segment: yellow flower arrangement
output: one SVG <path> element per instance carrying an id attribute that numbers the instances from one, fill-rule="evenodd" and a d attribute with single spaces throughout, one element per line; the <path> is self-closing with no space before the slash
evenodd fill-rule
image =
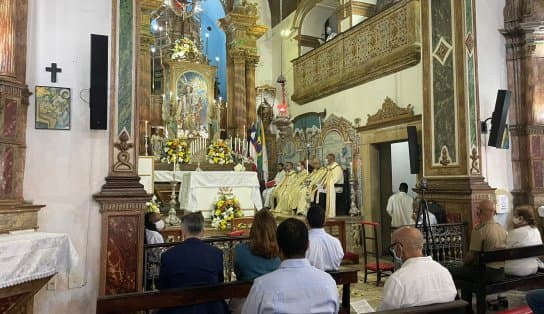
<path id="1" fill-rule="evenodd" d="M 194 42 L 187 38 L 180 38 L 175 41 L 174 46 L 171 50 L 172 52 L 171 59 L 176 60 L 193 60 L 197 57 L 198 53 L 198 48 Z"/>
<path id="2" fill-rule="evenodd" d="M 187 142 L 183 141 L 179 139 L 175 139 L 167 141 L 164 147 L 163 153 L 161 157 L 161 161 L 171 163 L 188 163 L 190 160 L 190 154 Z"/>
<path id="3" fill-rule="evenodd" d="M 216 228 L 220 230 L 227 230 L 229 226 L 234 218 L 242 217 L 243 213 L 240 207 L 239 200 L 231 193 L 224 193 L 226 194 L 221 194 L 217 202 L 215 203 L 212 215 L 212 227 Z"/>
<path id="4" fill-rule="evenodd" d="M 160 208 L 155 195 L 154 194 L 151 200 L 152 201 L 146 202 L 147 212 L 158 213 L 160 214 Z"/>
<path id="5" fill-rule="evenodd" d="M 212 144 L 208 147 L 207 154 L 207 159 L 210 164 L 232 164 L 233 160 L 231 150 L 231 148 L 223 142 L 219 141 Z"/>

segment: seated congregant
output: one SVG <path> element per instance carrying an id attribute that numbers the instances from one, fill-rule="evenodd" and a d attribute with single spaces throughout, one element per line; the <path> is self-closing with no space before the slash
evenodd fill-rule
<path id="1" fill-rule="evenodd" d="M 384 287 L 383 301 L 379 310 L 385 310 L 403 308 L 439 303 L 444 303 L 452 301 L 455 299 L 457 292 L 453 279 L 448 270 L 437 262 L 432 260 L 431 256 L 423 256 L 422 252 L 424 240 L 421 233 L 417 228 L 407 226 L 396 230 L 392 235 L 392 249 L 394 253 L 395 259 L 401 259 L 403 263 L 400 269 L 394 272 L 387 280 Z"/>
<path id="2" fill-rule="evenodd" d="M 417 222 L 418 226 L 423 224 L 423 217 L 424 213 L 420 208 L 421 203 L 421 199 L 417 198 L 415 198 L 413 202 L 413 213 L 411 219 L 411 225 L 416 224 L 416 215 L 418 218 L 417 217 Z M 427 208 L 426 212 L 428 215 L 426 218 L 428 225 L 436 225 L 437 223 L 437 219 L 435 215 Z"/>
<path id="3" fill-rule="evenodd" d="M 285 176 L 284 166 L 283 163 L 279 163 L 278 162 L 276 176 L 275 174 L 274 180 L 266 182 L 266 188 L 262 193 L 264 207 L 272 207 L 272 203 L 271 202 L 272 198 L 272 194 L 277 185 L 281 183 Z"/>
<path id="4" fill-rule="evenodd" d="M 339 298 L 336 284 L 330 275 L 312 266 L 305 257 L 305 253 L 308 247 L 308 230 L 303 222 L 294 218 L 288 218 L 277 227 L 277 241 L 279 246 L 281 263 L 278 269 L 255 279 L 252 287 L 244 305 L 242 313 L 250 314 L 273 313 L 339 313 Z"/>
<path id="5" fill-rule="evenodd" d="M 529 246 L 540 245 L 542 244 L 541 234 L 536 226 L 533 212 L 531 206 L 520 206 L 515 209 L 513 220 L 514 229 L 508 232 L 506 248 L 512 248 Z M 526 276 L 537 273 L 538 269 L 537 257 L 528 258 L 513 260 L 507 260 L 505 263 L 505 274 L 520 276 Z"/>
<path id="6" fill-rule="evenodd" d="M 160 233 L 164 228 L 164 222 L 161 218 L 159 210 L 152 209 L 152 211 L 146 213 L 144 219 L 145 231 L 144 244 L 155 244 L 164 243 L 163 237 Z M 146 290 L 150 290 L 154 289 L 155 280 L 159 278 L 160 258 L 162 250 L 161 248 L 152 248 L 146 250 L 147 256 L 147 264 L 145 270 L 147 275 Z"/>
<path id="7" fill-rule="evenodd" d="M 341 264 L 344 254 L 341 242 L 336 238 L 328 234 L 324 229 L 325 219 L 325 213 L 323 208 L 317 205 L 312 205 L 309 209 L 307 215 L 307 222 L 310 227 L 309 234 L 309 247 L 306 253 L 306 257 L 312 266 L 322 270 L 337 270 Z"/>
<path id="8" fill-rule="evenodd" d="M 276 222 L 269 210 L 261 209 L 254 217 L 250 231 L 249 242 L 239 244 L 235 247 L 234 254 L 234 271 L 236 275 L 236 279 L 240 281 L 252 280 L 260 276 L 270 272 L 276 270 L 280 264 L 278 245 L 276 239 Z M 240 313 L 245 299 L 231 299 L 229 306 L 233 313 Z"/>
<path id="9" fill-rule="evenodd" d="M 163 253 L 161 259 L 161 265 L 159 281 L 159 289 L 162 290 L 176 288 L 181 288 L 220 283 L 224 281 L 223 268 L 223 256 L 221 250 L 202 241 L 204 219 L 201 212 L 185 215 L 182 219 L 181 227 L 183 242 Z M 225 301 L 217 301 L 208 303 L 189 306 L 172 309 L 165 309 L 160 311 L 160 313 L 172 313 L 179 314 L 183 313 L 214 314 L 228 313 Z"/>
<path id="10" fill-rule="evenodd" d="M 478 204 L 477 215 L 480 220 L 480 224 L 472 230 L 471 236 L 469 250 L 464 259 L 464 266 L 459 268 L 451 269 L 454 278 L 457 278 L 472 281 L 478 281 L 482 280 L 494 282 L 504 279 L 504 262 L 500 262 L 488 263 L 483 271 L 476 263 L 476 256 L 478 252 L 485 252 L 505 248 L 506 242 L 507 234 L 503 227 L 494 220 L 495 210 L 495 204 L 489 200 L 483 200 Z"/>

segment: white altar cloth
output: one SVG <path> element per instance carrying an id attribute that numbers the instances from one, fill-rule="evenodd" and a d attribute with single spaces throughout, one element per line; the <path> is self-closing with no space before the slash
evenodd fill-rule
<path id="1" fill-rule="evenodd" d="M 181 208 L 191 212 L 202 211 L 205 218 L 211 217 L 211 210 L 219 195 L 219 188 L 224 187 L 232 188 L 233 194 L 239 199 L 241 207 L 245 216 L 252 216 L 255 208 L 259 210 L 262 208 L 262 201 L 260 193 L 258 177 L 256 172 L 248 171 L 234 172 L 236 171 L 202 171 L 198 172 L 187 172 L 183 174 L 181 191 L 179 194 L 179 200 Z"/>
<path id="2" fill-rule="evenodd" d="M 173 171 L 161 170 L 155 170 L 154 173 L 154 182 L 168 182 L 168 183 L 172 182 L 173 176 Z M 176 182 L 182 182 L 182 178 L 184 174 L 190 172 L 194 172 L 192 171 L 176 171 L 175 178 Z"/>
<path id="3" fill-rule="evenodd" d="M 0 288 L 3 288 L 50 276 L 58 272 L 69 272 L 71 267 L 75 266 L 79 258 L 67 234 L 36 232 L 27 232 L 29 233 L 9 234 L 0 234 Z"/>

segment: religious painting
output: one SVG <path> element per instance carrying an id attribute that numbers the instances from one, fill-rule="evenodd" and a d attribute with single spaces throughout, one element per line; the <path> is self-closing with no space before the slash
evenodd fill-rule
<path id="1" fill-rule="evenodd" d="M 337 163 L 345 169 L 349 168 L 352 161 L 352 148 L 350 143 L 346 144 L 343 139 L 341 135 L 337 132 L 330 132 L 326 134 L 323 140 L 323 158 L 326 159 L 326 156 L 330 153 L 334 154 L 336 158 Z M 323 163 L 326 163 L 326 160 L 322 160 Z"/>
<path id="2" fill-rule="evenodd" d="M 151 132 L 150 145 L 152 154 L 154 157 L 154 159 L 158 161 L 163 150 L 166 140 L 163 126 L 151 126 Z"/>
<path id="3" fill-rule="evenodd" d="M 36 129 L 66 130 L 70 130 L 71 100 L 71 93 L 70 88 L 60 87 L 36 86 L 35 99 L 36 103 L 35 126 Z"/>
<path id="4" fill-rule="evenodd" d="M 176 80 L 176 103 L 173 107 L 172 112 L 177 122 L 178 136 L 200 135 L 201 137 L 208 138 L 207 122 L 208 102 L 208 84 L 204 76 L 198 72 L 190 71 L 186 71 Z"/>
<path id="5" fill-rule="evenodd" d="M 293 162 L 293 164 L 295 164 L 299 162 L 299 156 L 297 153 L 297 149 L 294 142 L 292 141 L 287 141 L 284 146 L 283 149 L 283 162 Z"/>

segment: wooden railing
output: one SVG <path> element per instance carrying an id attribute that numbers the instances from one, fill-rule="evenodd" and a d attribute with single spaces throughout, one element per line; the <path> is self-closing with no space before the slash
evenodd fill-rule
<path id="1" fill-rule="evenodd" d="M 247 241 L 249 237 L 244 235 L 245 236 L 228 236 L 204 238 L 203 241 L 222 250 L 223 254 L 224 263 L 223 267 L 224 271 L 224 277 L 226 282 L 229 282 L 233 280 L 232 275 L 234 271 L 234 248 L 240 243 Z M 157 274 L 160 267 L 159 263 L 153 263 L 149 261 L 149 255 L 155 251 L 160 250 L 161 252 L 166 250 L 181 243 L 182 242 L 171 242 L 167 243 L 162 243 L 158 244 L 144 245 L 144 283 L 148 282 L 148 279 L 153 282 L 150 289 L 143 288 L 146 290 L 155 290 L 158 278 L 152 278 L 152 274 Z"/>

